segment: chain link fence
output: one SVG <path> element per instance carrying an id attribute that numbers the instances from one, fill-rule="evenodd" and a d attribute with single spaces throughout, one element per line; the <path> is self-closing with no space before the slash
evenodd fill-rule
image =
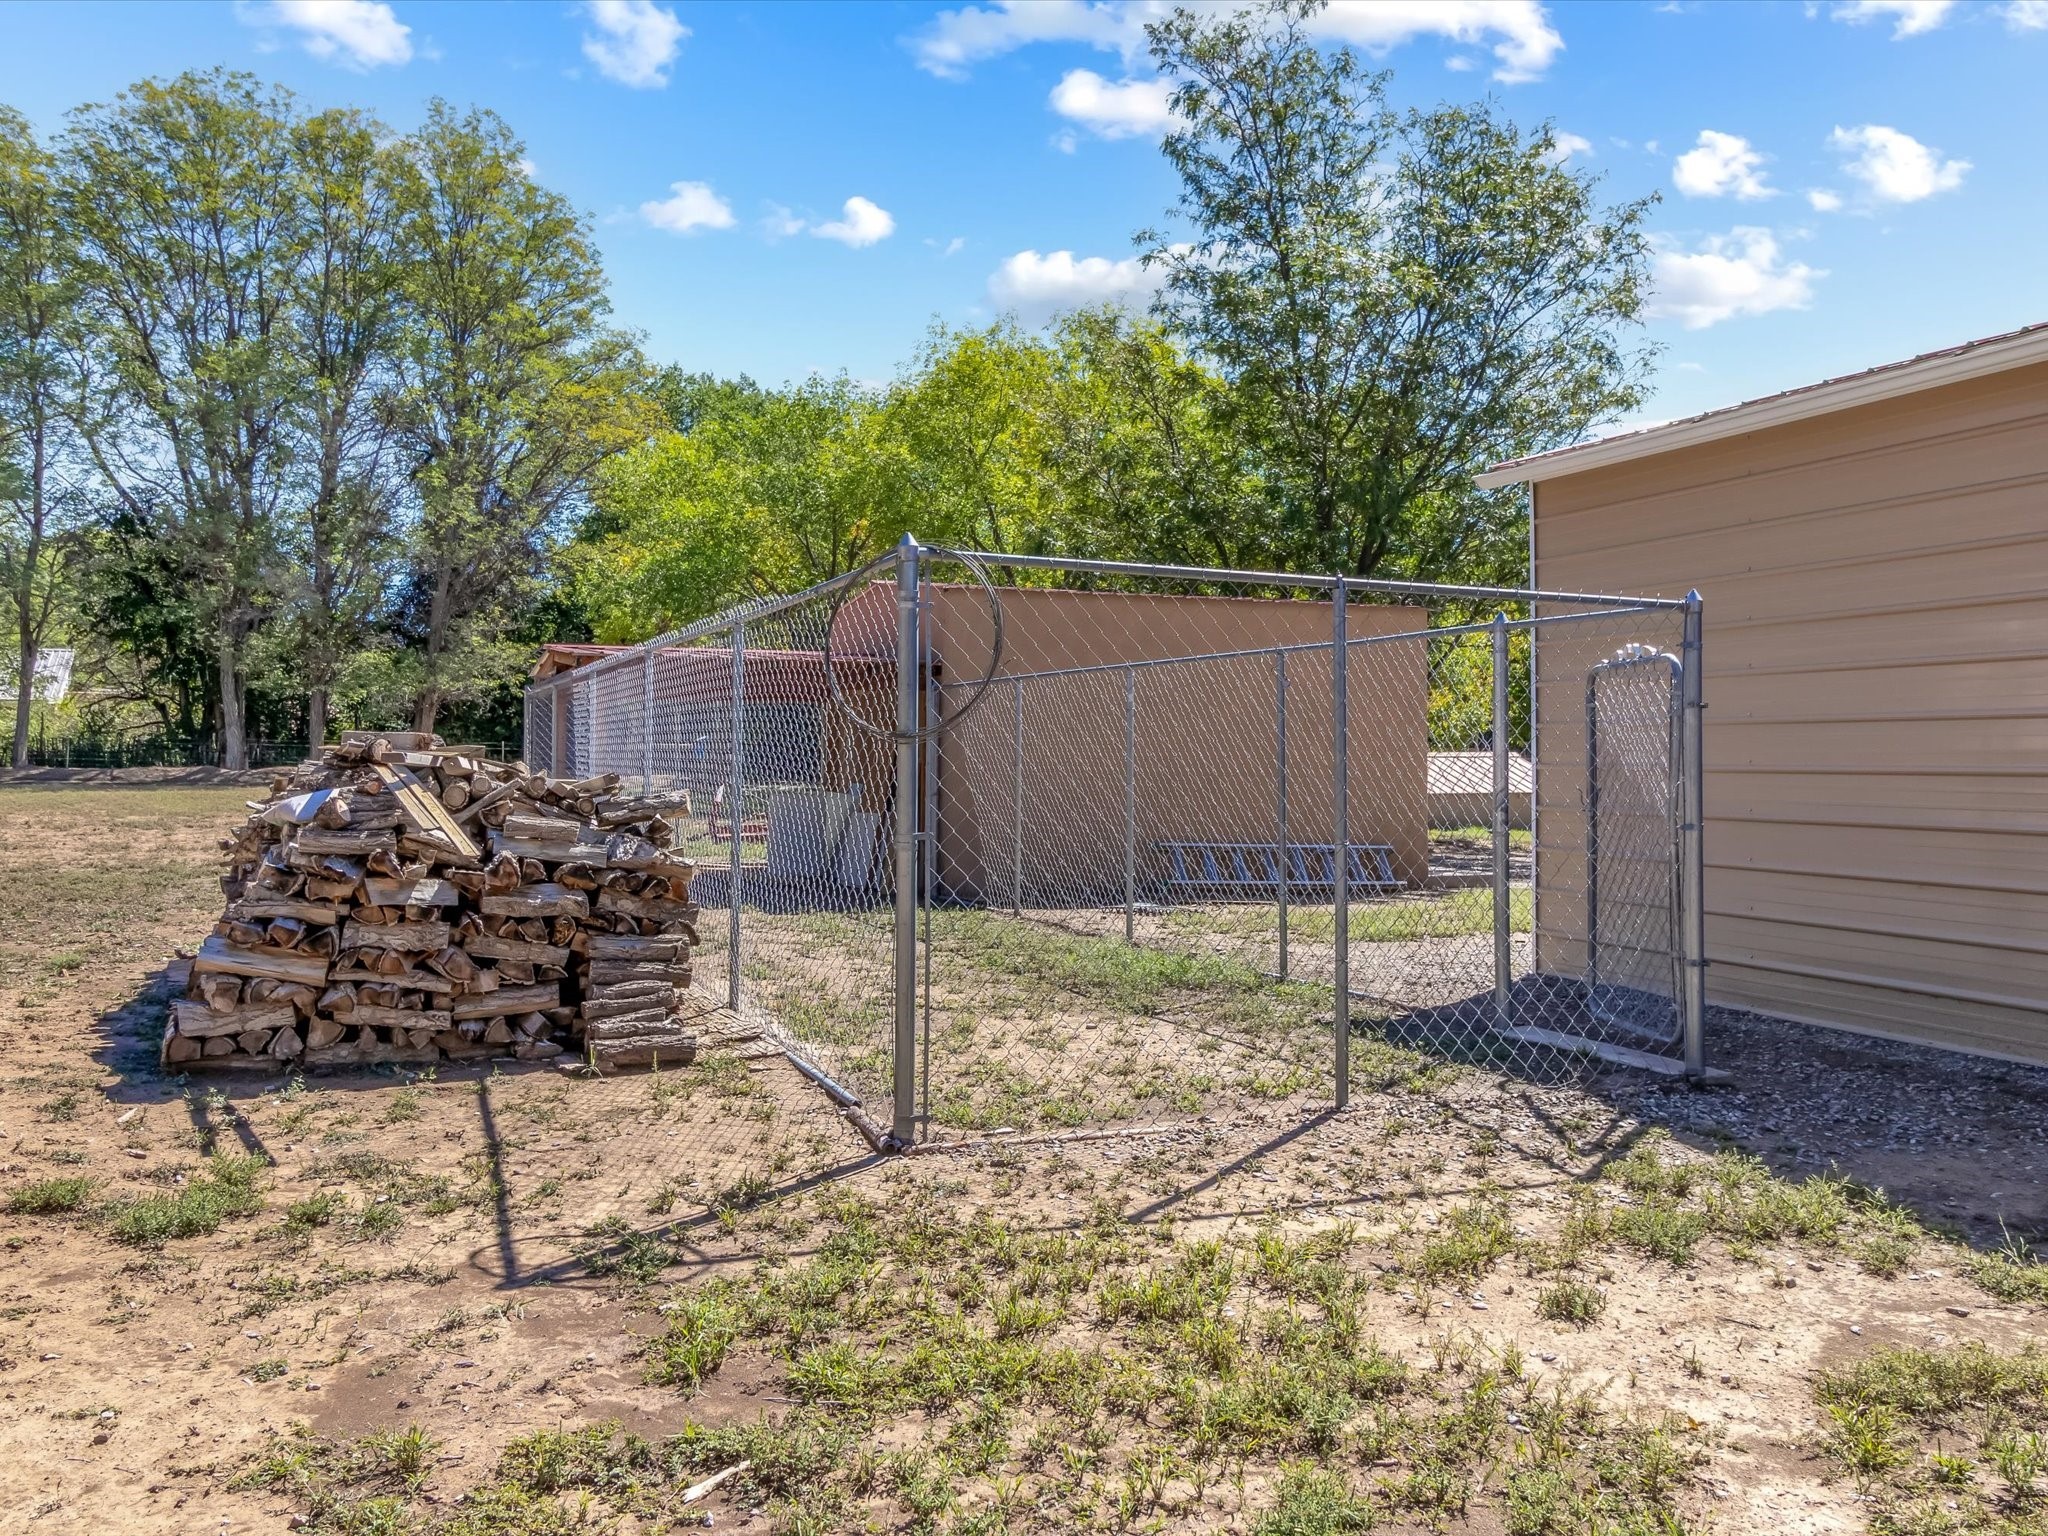
<path id="1" fill-rule="evenodd" d="M 808 592 L 748 606 L 536 684 L 527 692 L 526 759 L 560 777 L 610 772 L 669 810 L 699 868 L 699 988 L 766 1029 L 804 1068 L 908 1141 L 984 1131 L 1068 1128 L 1218 1113 L 1251 1097 L 1345 1099 L 1402 1071 L 1417 1051 L 1553 1079 L 1601 1057 L 1698 1075 L 1704 1071 L 1698 916 L 1699 604 L 934 552 L 908 545 L 886 561 Z"/>

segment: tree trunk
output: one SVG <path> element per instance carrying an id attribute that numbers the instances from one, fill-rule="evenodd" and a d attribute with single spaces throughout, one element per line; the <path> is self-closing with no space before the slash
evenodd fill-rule
<path id="1" fill-rule="evenodd" d="M 308 757 L 317 757 L 324 746 L 329 704 L 329 691 L 323 686 L 317 686 L 309 690 L 307 710 Z"/>
<path id="2" fill-rule="evenodd" d="M 426 681 L 416 702 L 413 730 L 432 733 L 443 694 L 441 687 L 441 666 L 450 620 L 450 574 L 445 568 L 438 573 L 429 605 L 425 651 Z"/>
<path id="3" fill-rule="evenodd" d="M 231 639 L 223 637 L 219 645 L 218 669 L 221 740 L 221 767 L 232 770 L 246 769 L 247 765 L 244 712 L 235 645 Z"/>
<path id="4" fill-rule="evenodd" d="M 31 433 L 30 501 L 27 544 L 16 597 L 20 668 L 10 764 L 17 769 L 28 767 L 29 724 L 35 688 L 35 668 L 40 655 L 42 634 L 46 631 L 35 610 L 36 577 L 42 560 L 46 518 L 47 462 L 45 426 L 39 404 Z"/>
<path id="5" fill-rule="evenodd" d="M 31 708 L 34 691 L 34 676 L 41 649 L 26 634 L 22 639 L 19 656 L 20 666 L 12 743 L 11 763 L 15 769 L 28 767 L 28 749 Z"/>

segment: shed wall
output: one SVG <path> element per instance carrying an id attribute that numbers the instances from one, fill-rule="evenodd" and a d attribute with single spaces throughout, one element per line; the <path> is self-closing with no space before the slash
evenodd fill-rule
<path id="1" fill-rule="evenodd" d="M 1330 606 L 1316 601 L 1005 588 L 1003 676 L 1286 645 L 1322 646 L 1295 654 L 1289 665 L 1290 839 L 1302 843 L 1332 840 Z M 1266 655 L 1138 670 L 1135 798 L 1141 879 L 1158 876 L 1164 863 L 1153 845 L 1163 840 L 1273 841 L 1277 838 L 1274 660 Z M 1123 877 L 1125 673 L 1114 667 L 1061 680 L 1024 682 L 1024 899 L 1051 904 L 1120 898 Z M 1350 680 L 1352 840 L 1387 843 L 1397 875 L 1415 883 L 1426 879 L 1427 651 L 1422 639 L 1353 647 Z M 969 899 L 1007 899 L 1012 889 L 1016 702 L 1000 682 L 995 693 L 940 740 L 938 773 L 941 868 L 947 887 Z M 989 651 L 987 599 L 974 589 L 940 586 L 932 590 L 935 648 L 945 676 L 968 681 L 981 675 Z M 1347 619 L 1353 638 L 1424 631 L 1428 614 L 1412 607 L 1354 604 Z"/>
<path id="2" fill-rule="evenodd" d="M 2048 366 L 2037 366 L 1544 482 L 1534 487 L 1533 583 L 1540 588 L 1678 594 L 1696 585 L 1705 597 L 1707 947 L 1711 999 L 1785 1016 L 2036 1061 L 2048 1059 L 2048 547 Z"/>

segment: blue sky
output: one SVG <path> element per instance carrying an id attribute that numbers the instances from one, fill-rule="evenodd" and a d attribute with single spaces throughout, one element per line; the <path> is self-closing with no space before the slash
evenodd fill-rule
<path id="1" fill-rule="evenodd" d="M 68 109 L 145 76 L 225 63 L 285 83 L 314 105 L 359 103 L 405 129 L 434 95 L 495 108 L 525 137 L 536 175 L 590 213 L 611 275 L 616 312 L 659 360 L 776 382 L 817 370 L 885 380 L 911 355 L 932 319 L 973 324 L 1009 307 L 1034 320 L 1059 303 L 1133 291 L 1131 232 L 1160 219 L 1175 190 L 1156 147 L 1162 105 L 1140 45 L 1146 3 L 754 3 L 442 4 L 419 0 L 245 0 L 245 4 L 25 4 L 0 7 L 0 97 L 52 131 Z M 1660 191 L 1655 338 L 1666 344 L 1647 420 L 1679 415 L 2048 318 L 2047 0 L 1540 4 L 1528 0 L 1339 0 L 1318 25 L 1377 56 L 1403 105 L 1494 95 L 1520 122 L 1548 120 L 1615 198 Z"/>

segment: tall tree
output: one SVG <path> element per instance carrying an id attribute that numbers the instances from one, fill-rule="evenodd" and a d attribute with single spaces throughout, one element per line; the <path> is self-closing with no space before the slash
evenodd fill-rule
<path id="1" fill-rule="evenodd" d="M 0 503 L 8 519 L 0 525 L 0 580 L 4 580 L 15 631 L 16 692 L 11 755 L 13 767 L 26 767 L 35 676 L 45 642 L 64 598 L 69 565 L 68 535 L 78 521 L 79 489 L 68 472 L 76 469 L 74 425 L 79 377 L 76 361 L 74 251 L 58 202 L 55 163 L 22 115 L 0 106 Z"/>
<path id="2" fill-rule="evenodd" d="M 1153 60 L 1175 84 L 1165 153 L 1181 179 L 1178 229 L 1139 236 L 1167 277 L 1161 309 L 1194 350 L 1224 373 L 1243 428 L 1262 440 L 1284 497 L 1281 556 L 1294 564 L 1363 574 L 1429 554 L 1409 547 L 1413 510 L 1470 502 L 1469 471 L 1488 461 L 1558 444 L 1637 404 L 1650 351 L 1628 341 L 1646 293 L 1645 200 L 1603 208 L 1593 179 L 1561 163 L 1549 128 L 1524 135 L 1489 103 L 1395 114 L 1385 103 L 1384 76 L 1367 73 L 1349 49 L 1322 50 L 1304 26 L 1322 0 L 1279 0 L 1261 8 L 1179 9 L 1147 28 Z"/>
<path id="3" fill-rule="evenodd" d="M 291 98 L 244 75 L 216 71 L 139 84 L 109 104 L 79 108 L 64 139 L 64 214 L 81 241 L 80 282 L 91 315 L 94 347 L 115 403 L 87 436 L 98 468 L 126 511 L 168 545 L 214 662 L 222 764 L 246 766 L 244 653 L 248 638 L 271 605 L 291 417 L 300 380 L 283 322 L 299 205 L 291 151 Z"/>
<path id="4" fill-rule="evenodd" d="M 523 147 L 501 120 L 487 112 L 458 113 L 436 101 L 423 127 L 405 142 L 398 236 L 405 252 L 399 423 L 412 458 L 411 479 L 419 516 L 412 557 L 411 623 L 421 645 L 424 676 L 415 709 L 415 727 L 430 730 L 445 699 L 488 682 L 507 654 L 493 644 L 502 629 L 507 596 L 528 589 L 544 567 L 553 535 L 606 458 L 646 436 L 655 413 L 639 390 L 644 370 L 630 336 L 604 325 L 609 308 L 599 261 L 585 225 L 564 200 L 535 184 L 522 167 Z"/>
<path id="5" fill-rule="evenodd" d="M 385 398 L 393 385 L 392 350 L 398 340 L 400 264 L 395 247 L 396 174 L 380 123 L 358 111 L 332 109 L 294 124 L 291 141 L 298 212 L 285 315 L 303 379 L 294 422 L 294 538 L 303 556 L 292 646 L 307 692 L 307 730 L 313 751 L 324 741 L 332 693 L 346 658 L 365 642 L 383 609 L 400 542 L 391 419 Z"/>

